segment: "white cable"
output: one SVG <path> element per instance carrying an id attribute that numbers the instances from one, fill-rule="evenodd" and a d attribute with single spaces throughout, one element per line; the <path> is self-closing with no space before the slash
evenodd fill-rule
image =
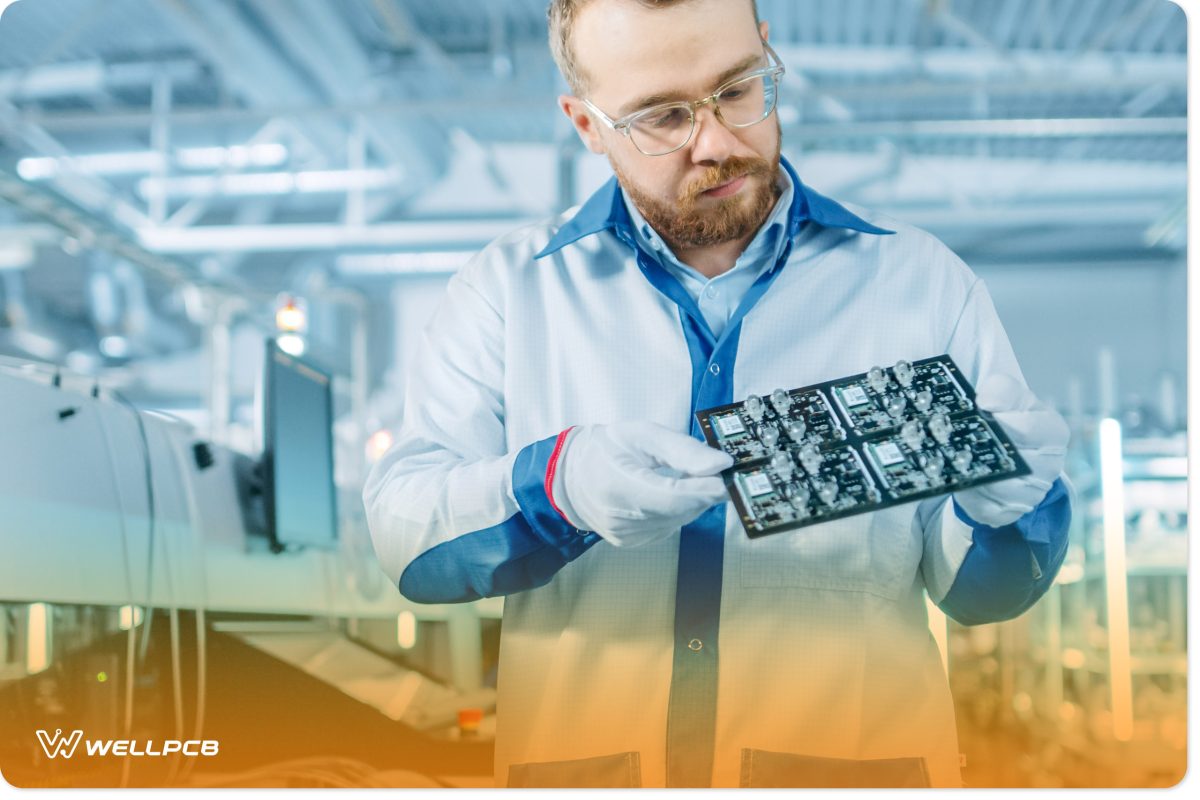
<path id="1" fill-rule="evenodd" d="M 198 556 L 195 561 L 200 567 L 201 601 L 196 604 L 197 668 L 197 689 L 195 725 L 193 739 L 198 740 L 202 738 L 206 701 L 206 682 L 207 674 L 205 609 L 208 603 L 207 584 L 207 571 L 203 538 L 200 526 L 199 504 L 196 498 L 190 463 L 182 450 L 183 444 L 179 439 L 169 439 L 170 450 L 176 462 L 183 486 L 193 544 Z M 183 781 L 188 776 L 195 760 L 191 759 L 179 770 L 168 775 L 168 786 L 172 780 Z"/>
<path id="2" fill-rule="evenodd" d="M 153 599 L 153 588 L 155 547 L 157 536 L 157 522 L 156 499 L 153 483 L 153 470 L 148 437 L 142 415 L 134 405 L 118 391 L 114 389 L 106 389 L 109 395 L 133 414 L 138 431 L 143 457 L 143 470 L 146 492 L 148 532 L 147 579 L 146 585 L 147 599 L 147 606 L 138 657 L 140 663 L 145 661 L 153 625 L 154 610 Z"/>
<path id="3" fill-rule="evenodd" d="M 165 569 L 165 581 L 169 618 L 169 631 L 171 658 L 173 705 L 175 723 L 174 730 L 176 740 L 182 740 L 184 723 L 183 713 L 180 639 L 178 607 L 176 600 L 169 536 L 162 536 L 160 546 Z M 149 443 L 149 435 L 147 431 L 145 443 L 147 460 L 153 459 Z M 176 761 L 183 757 L 177 754 Z M 153 481 L 153 470 L 150 475 Z"/>
<path id="4" fill-rule="evenodd" d="M 111 482 L 117 506 L 121 537 L 125 580 L 130 606 L 130 625 L 127 638 L 127 656 L 125 690 L 124 738 L 130 739 L 132 728 L 136 641 L 136 605 L 133 588 L 129 557 L 128 533 L 125 520 L 126 514 L 119 486 L 116 477 L 118 469 L 114 455 L 113 444 L 103 417 L 103 409 L 97 404 L 93 408 L 105 445 L 105 451 L 109 461 Z M 130 756 L 125 756 L 122 766 L 121 788 L 127 787 L 130 773 Z"/>
<path id="5" fill-rule="evenodd" d="M 132 414 L 138 431 L 141 448 L 146 495 L 148 528 L 148 540 L 145 620 L 137 659 L 139 664 L 144 663 L 147 655 L 156 607 L 153 595 L 156 551 L 155 546 L 159 533 L 157 529 L 157 508 L 152 459 L 149 437 L 143 417 L 137 408 L 116 389 L 107 389 L 108 394 Z M 182 738 L 182 695 L 177 610 L 174 604 L 173 585 L 168 590 L 168 605 L 171 628 L 170 633 L 173 703 L 176 737 Z M 168 580 L 170 580 L 170 561 L 167 557 Z M 166 557 L 165 540 L 161 546 Z"/>
<path id="6" fill-rule="evenodd" d="M 147 502 L 148 528 L 147 596 L 146 623 L 142 632 L 139 662 L 144 662 L 149 644 L 154 610 L 153 589 L 155 542 L 159 537 L 157 526 L 157 509 L 152 456 L 148 432 L 141 414 L 137 408 L 117 390 L 108 389 L 109 393 L 133 415 L 138 429 L 142 450 Z M 160 546 L 166 566 L 171 659 L 173 702 L 176 739 L 182 739 L 183 720 L 182 697 L 181 658 L 179 643 L 178 611 L 174 598 L 174 588 L 167 539 L 163 537 Z"/>

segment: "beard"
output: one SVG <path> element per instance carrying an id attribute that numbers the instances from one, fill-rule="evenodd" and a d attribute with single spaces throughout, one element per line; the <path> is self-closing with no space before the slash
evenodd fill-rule
<path id="1" fill-rule="evenodd" d="M 776 183 L 780 160 L 778 149 L 772 159 L 736 156 L 707 169 L 705 173 L 683 187 L 675 202 L 663 201 L 641 190 L 617 165 L 610 156 L 610 162 L 620 184 L 646 220 L 675 251 L 707 247 L 747 238 L 762 225 L 782 193 Z M 745 175 L 753 186 L 748 196 L 745 192 L 699 207 L 698 202 L 703 192 Z"/>

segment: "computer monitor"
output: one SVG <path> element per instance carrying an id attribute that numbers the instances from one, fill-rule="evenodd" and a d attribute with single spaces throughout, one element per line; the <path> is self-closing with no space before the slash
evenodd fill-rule
<path id="1" fill-rule="evenodd" d="M 331 548 L 336 546 L 337 536 L 336 493 L 334 479 L 332 423 L 332 396 L 330 375 L 306 361 L 284 352 L 272 338 L 267 343 L 264 386 L 264 421 L 263 488 L 267 531 L 274 549 L 280 550 L 295 547 Z"/>

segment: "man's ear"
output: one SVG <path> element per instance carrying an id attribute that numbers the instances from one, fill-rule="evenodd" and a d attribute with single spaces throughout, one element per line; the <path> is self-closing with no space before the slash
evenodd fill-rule
<path id="1" fill-rule="evenodd" d="M 586 107 L 580 99 L 572 95 L 560 95 L 558 99 L 559 107 L 571 122 L 584 145 L 592 152 L 596 154 L 604 154 L 606 150 L 595 120 L 591 116 Z"/>
<path id="2" fill-rule="evenodd" d="M 767 41 L 769 36 L 769 24 L 767 20 L 762 20 L 759 24 L 760 37 L 761 37 L 763 41 Z"/>

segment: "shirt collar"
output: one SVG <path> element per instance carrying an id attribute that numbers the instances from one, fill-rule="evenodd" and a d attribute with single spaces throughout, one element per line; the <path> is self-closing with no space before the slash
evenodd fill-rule
<path id="1" fill-rule="evenodd" d="M 609 229 L 632 246 L 635 234 L 632 221 L 615 175 L 592 195 L 567 222 L 563 224 L 545 247 L 535 255 L 535 260 L 549 255 L 587 236 Z M 896 232 L 872 225 L 833 200 L 818 193 L 803 184 L 787 159 L 781 157 L 780 164 L 792 181 L 795 194 L 788 213 L 788 237 L 795 237 L 804 222 L 810 220 L 825 227 L 839 227 L 876 235 L 891 234 Z"/>
<path id="2" fill-rule="evenodd" d="M 738 258 L 738 263 L 735 268 L 754 263 L 776 263 L 785 241 L 783 234 L 795 194 L 794 185 L 788 172 L 783 169 L 778 177 L 779 197 L 771 212 Z M 622 191 L 626 210 L 631 220 L 633 231 L 641 248 L 656 255 L 660 263 L 669 268 L 673 267 L 699 279 L 708 280 L 690 267 L 682 263 L 666 243 L 639 211 L 626 192 Z M 773 254 L 769 260 L 763 256 L 767 253 Z"/>

